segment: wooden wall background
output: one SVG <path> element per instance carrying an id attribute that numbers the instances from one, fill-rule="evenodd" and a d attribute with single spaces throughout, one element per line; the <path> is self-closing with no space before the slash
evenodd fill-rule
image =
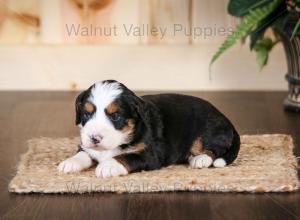
<path id="1" fill-rule="evenodd" d="M 0 0 L 0 44 L 17 44 L 21 43 L 26 44 L 193 44 L 201 42 L 219 42 L 225 38 L 225 35 L 221 36 L 214 34 L 206 39 L 200 31 L 205 31 L 205 28 L 209 27 L 215 30 L 219 28 L 234 28 L 236 20 L 226 14 L 226 9 L 228 0 L 28 0 L 24 1 L 16 0 Z M 66 25 L 71 26 L 72 24 L 76 26 L 87 27 L 92 26 L 108 30 L 115 25 L 118 27 L 118 34 L 109 36 L 100 35 L 94 36 L 69 36 Z M 129 27 L 131 25 L 141 27 L 146 26 L 150 28 L 157 27 L 167 28 L 166 37 L 142 34 L 144 35 L 137 37 L 126 35 L 122 25 Z M 182 31 L 177 31 L 175 36 L 173 31 L 176 24 L 179 29 L 179 24 L 183 27 Z M 198 32 L 201 36 L 195 36 L 193 30 L 196 26 L 198 28 Z"/>
<path id="2" fill-rule="evenodd" d="M 0 0 L 0 90 L 78 90 L 87 88 L 96 81 L 106 79 L 113 79 L 120 80 L 131 88 L 137 90 L 190 90 L 287 90 L 287 84 L 284 79 L 286 68 L 285 58 L 282 46 L 278 45 L 271 54 L 269 65 L 263 71 L 259 71 L 255 61 L 255 55 L 249 51 L 247 44 L 243 47 L 238 44 L 220 59 L 213 67 L 212 79 L 209 78 L 208 65 L 211 58 L 230 30 L 235 27 L 238 21 L 227 15 L 226 11 L 228 0 Z M 104 27 L 108 28 L 115 25 L 120 28 L 117 35 L 75 36 L 69 36 L 65 25 Z M 142 27 L 143 26 L 168 28 L 165 37 L 143 34 L 139 36 L 128 36 L 121 25 Z M 187 32 L 179 32 L 174 36 L 171 29 L 176 24 L 181 25 Z M 207 36 L 203 35 L 205 31 L 212 31 Z M 190 33 L 190 29 L 197 31 Z"/>

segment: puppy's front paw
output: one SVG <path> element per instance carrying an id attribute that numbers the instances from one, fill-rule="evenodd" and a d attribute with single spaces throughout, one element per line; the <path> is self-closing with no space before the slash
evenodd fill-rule
<path id="1" fill-rule="evenodd" d="M 99 164 L 96 169 L 96 176 L 104 178 L 128 174 L 128 172 L 124 166 L 116 160 L 112 158 L 104 161 Z"/>
<path id="2" fill-rule="evenodd" d="M 69 158 L 63 161 L 58 165 L 58 169 L 60 172 L 69 173 L 78 172 L 84 169 L 85 168 L 81 165 L 81 161 L 77 158 Z"/>
<path id="3" fill-rule="evenodd" d="M 61 162 L 58 166 L 58 170 L 61 172 L 67 173 L 71 173 L 78 172 L 90 167 L 92 164 L 92 160 L 88 155 L 87 153 L 80 151 L 82 152 L 79 152 L 75 155 Z"/>
<path id="4" fill-rule="evenodd" d="M 209 156 L 205 154 L 200 154 L 202 155 L 199 155 L 192 157 L 189 161 L 190 166 L 193 168 L 202 168 L 211 166 L 211 165 L 213 162 L 212 158 Z"/>

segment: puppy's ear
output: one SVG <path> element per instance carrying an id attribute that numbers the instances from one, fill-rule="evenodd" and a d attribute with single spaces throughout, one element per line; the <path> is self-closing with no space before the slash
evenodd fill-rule
<path id="1" fill-rule="evenodd" d="M 131 110 L 135 112 L 144 122 L 148 121 L 149 117 L 148 118 L 149 112 L 145 102 L 139 97 L 137 96 L 132 92 L 131 92 L 126 95 L 126 99 L 130 106 Z"/>
<path id="2" fill-rule="evenodd" d="M 75 103 L 76 116 L 76 120 L 75 121 L 76 125 L 80 124 L 82 120 L 81 118 L 83 105 L 83 100 L 85 93 L 85 91 L 81 92 L 77 97 Z"/>

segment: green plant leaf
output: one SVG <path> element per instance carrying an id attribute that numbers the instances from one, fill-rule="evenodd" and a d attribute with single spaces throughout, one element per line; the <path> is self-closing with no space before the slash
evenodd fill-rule
<path id="1" fill-rule="evenodd" d="M 268 56 L 270 51 L 273 47 L 274 45 L 273 41 L 269 38 L 264 38 L 260 40 L 255 44 L 254 49 L 256 53 L 256 59 L 258 64 L 261 70 L 265 65 L 266 65 L 268 60 Z"/>
<path id="2" fill-rule="evenodd" d="M 292 34 L 291 39 L 293 39 L 296 35 L 300 27 L 300 18 L 297 22 Z"/>
<path id="3" fill-rule="evenodd" d="M 263 37 L 265 32 L 268 27 L 269 26 L 266 26 L 264 21 L 265 19 L 261 22 L 259 22 L 255 30 L 250 33 L 250 48 L 252 51 L 257 41 Z"/>
<path id="4" fill-rule="evenodd" d="M 249 11 L 254 9 L 257 7 L 262 6 L 269 3 L 273 1 L 274 0 L 230 0 L 229 4 L 228 5 L 228 13 L 234 16 L 240 17 L 244 16 L 249 13 Z"/>
<path id="5" fill-rule="evenodd" d="M 276 9 L 260 22 L 256 25 L 256 27 L 250 34 L 250 41 L 251 39 L 250 45 L 250 49 L 253 50 L 254 46 L 258 40 L 263 38 L 264 36 L 265 31 L 274 24 L 278 20 L 283 20 L 280 18 L 285 17 L 286 17 L 287 12 L 286 10 L 286 6 L 285 2 L 282 2 Z"/>
<path id="6" fill-rule="evenodd" d="M 259 49 L 261 50 L 257 50 L 256 53 L 256 60 L 261 70 L 267 63 L 268 59 L 268 53 L 269 53 L 268 51 L 264 49 Z"/>
<path id="7" fill-rule="evenodd" d="M 264 38 L 260 40 L 256 43 L 256 44 L 254 48 L 254 49 L 261 48 L 265 48 L 267 50 L 271 50 L 274 44 L 271 38 Z"/>
<path id="8" fill-rule="evenodd" d="M 265 18 L 272 12 L 276 9 L 283 0 L 273 0 L 272 2 L 265 6 L 249 11 L 249 14 L 245 16 L 241 24 L 239 24 L 233 34 L 227 37 L 225 41 L 218 50 L 213 56 L 210 63 L 210 68 L 214 62 L 228 49 L 234 45 L 237 41 L 238 40 L 248 35 L 249 35 L 250 31 L 261 21 Z"/>

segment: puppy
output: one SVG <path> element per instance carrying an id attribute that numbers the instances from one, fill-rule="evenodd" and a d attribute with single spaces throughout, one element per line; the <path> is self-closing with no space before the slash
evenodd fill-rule
<path id="1" fill-rule="evenodd" d="M 188 163 L 192 168 L 223 167 L 233 162 L 237 157 L 240 146 L 240 138 L 234 127 L 227 118 L 208 102 L 199 98 L 184 95 L 170 94 L 150 95 L 139 97 L 122 84 L 113 80 L 107 80 L 96 83 L 77 97 L 76 102 L 76 124 L 80 129 L 81 142 L 77 154 L 67 159 L 59 164 L 58 170 L 65 173 L 77 172 L 91 167 L 93 161 L 99 162 L 96 168 L 96 176 L 105 178 L 115 176 L 123 175 L 144 170 L 153 170 L 174 164 Z"/>

